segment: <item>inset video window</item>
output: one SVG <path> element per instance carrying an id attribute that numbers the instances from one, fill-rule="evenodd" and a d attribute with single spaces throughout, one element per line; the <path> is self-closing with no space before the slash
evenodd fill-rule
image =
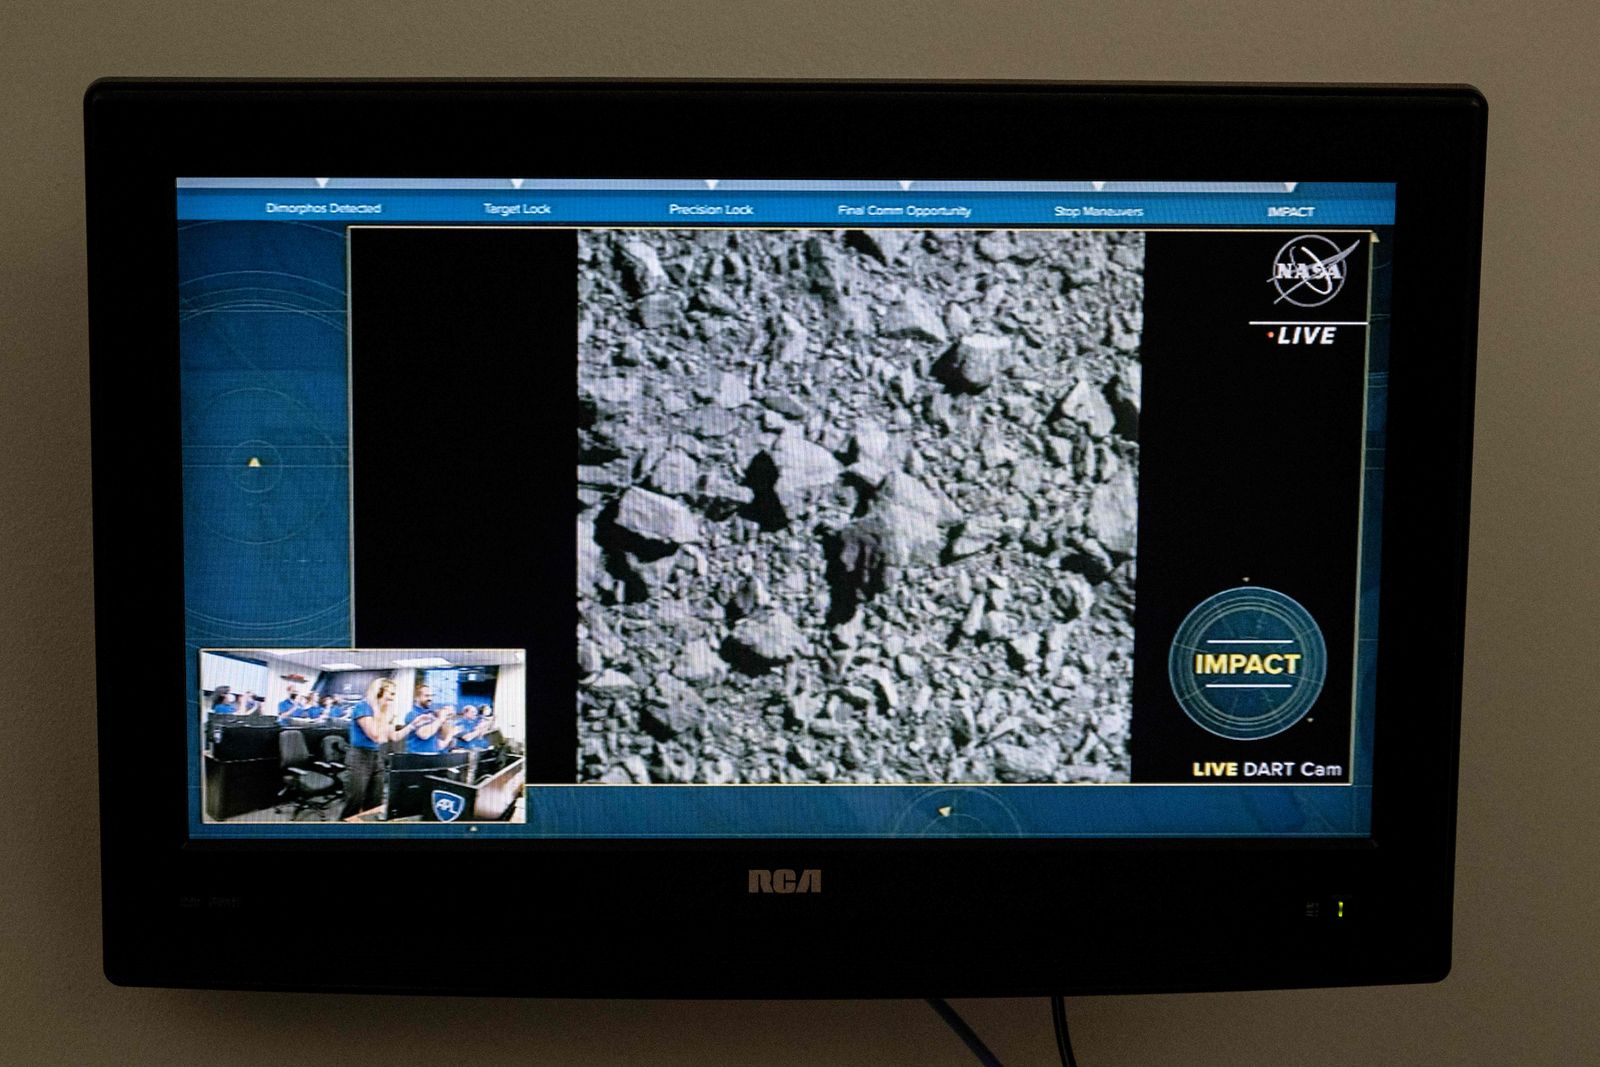
<path id="1" fill-rule="evenodd" d="M 522 822 L 525 769 L 524 653 L 520 650 L 216 649 L 199 652 L 204 814 L 206 823 L 383 825 L 424 822 Z"/>

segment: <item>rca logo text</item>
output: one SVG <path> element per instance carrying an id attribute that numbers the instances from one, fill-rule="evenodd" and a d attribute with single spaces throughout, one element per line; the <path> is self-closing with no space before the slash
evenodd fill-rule
<path id="1" fill-rule="evenodd" d="M 750 869 L 748 873 L 748 893 L 818 893 L 822 891 L 820 870 L 812 869 L 803 870 L 798 873 L 791 869 Z"/>

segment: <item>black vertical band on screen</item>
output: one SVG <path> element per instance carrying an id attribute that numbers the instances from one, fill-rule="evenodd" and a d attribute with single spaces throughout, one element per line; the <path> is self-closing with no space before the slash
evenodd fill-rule
<path id="1" fill-rule="evenodd" d="M 576 393 L 574 349 L 576 327 L 575 234 L 565 230 L 355 227 L 349 231 L 351 360 L 354 630 L 357 645 L 378 648 L 517 648 L 526 650 L 528 780 L 567 782 L 575 778 L 575 529 L 571 511 Z"/>
<path id="2" fill-rule="evenodd" d="M 1135 782 L 1193 781 L 1193 761 L 1315 761 L 1342 767 L 1345 773 L 1325 781 L 1348 781 L 1349 762 L 1366 339 L 1361 327 L 1337 326 L 1332 344 L 1303 343 L 1304 333 L 1280 337 L 1283 321 L 1366 321 L 1367 233 L 1336 235 L 1362 246 L 1345 258 L 1349 274 L 1335 299 L 1311 309 L 1279 299 L 1270 281 L 1274 260 L 1290 233 L 1151 233 L 1147 236 L 1140 464 L 1138 610 L 1131 745 Z M 1168 654 L 1175 634 L 1188 612 L 1215 593 L 1251 584 L 1279 591 L 1299 602 L 1316 619 L 1326 643 L 1328 672 L 1321 694 L 1305 718 L 1276 736 L 1250 741 L 1229 740 L 1201 728 L 1181 711 L 1168 680 Z"/>

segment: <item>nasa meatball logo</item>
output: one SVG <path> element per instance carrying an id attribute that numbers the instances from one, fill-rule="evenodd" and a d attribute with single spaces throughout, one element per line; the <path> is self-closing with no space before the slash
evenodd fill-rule
<path id="1" fill-rule="evenodd" d="M 1286 242 L 1275 256 L 1269 281 L 1276 291 L 1275 305 L 1285 302 L 1304 308 L 1318 307 L 1334 299 L 1342 290 L 1348 275 L 1345 261 L 1362 243 L 1358 236 L 1342 251 L 1333 239 L 1320 235 L 1299 235 Z"/>
<path id="2" fill-rule="evenodd" d="M 463 813 L 465 808 L 465 799 L 456 794 L 440 790 L 433 790 L 431 800 L 434 813 L 437 819 L 442 822 L 456 821 Z"/>

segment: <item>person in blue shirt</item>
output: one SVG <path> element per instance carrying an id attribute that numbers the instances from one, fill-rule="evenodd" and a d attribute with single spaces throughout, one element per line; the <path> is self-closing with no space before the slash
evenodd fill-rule
<path id="1" fill-rule="evenodd" d="M 424 686 L 418 688 L 416 704 L 406 717 L 403 724 L 396 732 L 397 738 L 405 737 L 407 753 L 434 754 L 444 752 L 449 748 L 454 732 L 454 707 L 447 705 L 435 710 L 432 705 L 433 692 L 430 687 Z"/>
<path id="2" fill-rule="evenodd" d="M 394 719 L 399 688 L 392 678 L 378 678 L 369 685 L 365 698 L 352 707 L 346 756 L 345 801 L 339 817 L 347 819 L 381 804 L 383 788 L 383 745 L 395 739 Z"/>
<path id="3" fill-rule="evenodd" d="M 290 697 L 278 705 L 277 719 L 280 724 L 284 724 L 296 719 L 303 719 L 308 713 L 308 697 L 302 692 L 291 692 Z"/>
<path id="4" fill-rule="evenodd" d="M 309 719 L 317 721 L 326 721 L 332 717 L 335 702 L 335 698 L 330 694 L 325 694 L 319 698 L 316 705 L 308 707 L 304 714 Z"/>
<path id="5" fill-rule="evenodd" d="M 217 699 L 212 708 L 212 714 L 247 714 L 245 707 L 239 701 L 237 695 L 229 691 L 217 691 Z"/>
<path id="6" fill-rule="evenodd" d="M 395 728 L 395 740 L 406 740 L 405 750 L 409 752 L 413 751 L 413 738 L 420 734 L 430 741 L 436 734 L 438 724 L 433 703 L 433 689 L 425 684 L 419 684 L 414 691 L 413 706 L 406 714 L 402 724 Z"/>
<path id="7" fill-rule="evenodd" d="M 297 688 L 290 686 L 285 699 L 279 702 L 277 706 L 277 716 L 280 722 L 295 715 L 299 706 L 300 693 Z"/>
<path id="8" fill-rule="evenodd" d="M 461 710 L 461 715 L 456 721 L 453 741 L 455 749 L 482 750 L 492 747 L 487 737 L 489 722 L 481 717 L 477 707 L 466 704 Z"/>

